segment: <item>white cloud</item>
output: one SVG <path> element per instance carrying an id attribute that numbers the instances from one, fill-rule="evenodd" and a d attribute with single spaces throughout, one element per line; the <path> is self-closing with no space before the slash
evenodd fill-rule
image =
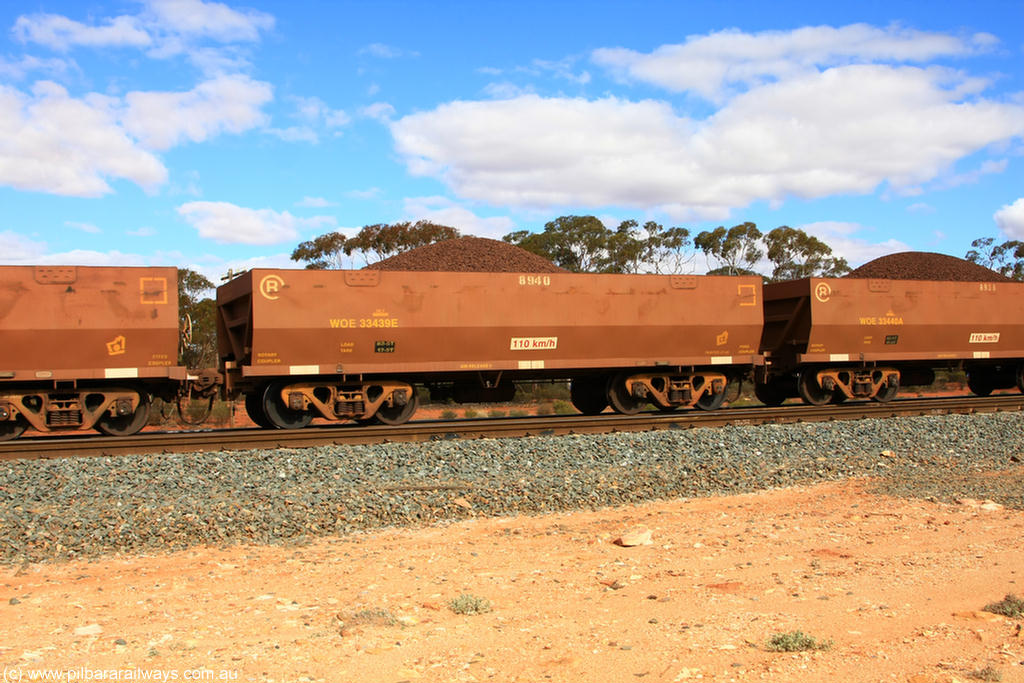
<path id="1" fill-rule="evenodd" d="M 307 126 L 292 126 L 285 128 L 265 128 L 264 133 L 277 137 L 286 142 L 304 142 L 316 145 L 319 141 L 319 136 L 313 129 Z"/>
<path id="2" fill-rule="evenodd" d="M 359 112 L 362 116 L 384 122 L 390 122 L 395 113 L 395 109 L 391 104 L 384 102 L 377 102 L 361 108 Z"/>
<path id="3" fill-rule="evenodd" d="M 260 108 L 272 99 L 272 87 L 267 83 L 253 80 L 243 75 L 218 77 L 201 83 L 191 90 L 184 92 L 130 92 L 125 97 L 125 111 L 123 117 L 125 129 L 148 148 L 162 150 L 173 146 L 185 139 L 201 142 L 222 132 L 240 133 L 266 123 L 267 117 Z"/>
<path id="4" fill-rule="evenodd" d="M 0 255 L 0 265 L 101 265 L 120 266 L 163 265 L 179 263 L 181 259 L 167 259 L 162 255 L 146 256 L 121 252 L 116 250 L 102 252 L 90 250 L 74 250 L 50 254 L 47 243 L 28 239 L 12 231 L 0 232 L 0 242 L 5 246 Z"/>
<path id="5" fill-rule="evenodd" d="M 259 39 L 261 31 L 269 31 L 274 27 L 275 21 L 272 15 L 254 10 L 235 10 L 222 3 L 197 0 L 147 0 L 146 5 L 150 14 L 155 17 L 157 24 L 162 28 L 177 34 L 208 37 L 222 42 L 255 41 Z"/>
<path id="6" fill-rule="evenodd" d="M 29 72 L 38 71 L 56 77 L 62 77 L 67 75 L 69 71 L 80 72 L 76 62 L 59 58 L 53 58 L 43 59 L 29 55 L 25 55 L 15 62 L 0 57 L 0 77 L 12 80 L 19 80 L 25 77 Z"/>
<path id="7" fill-rule="evenodd" d="M 31 240 L 16 232 L 8 230 L 0 232 L 0 244 L 4 245 L 0 253 L 0 264 L 9 265 L 28 265 L 40 262 L 40 258 L 46 253 L 46 243 Z"/>
<path id="8" fill-rule="evenodd" d="M 272 29 L 275 22 L 273 15 L 254 10 L 236 10 L 222 3 L 199 0 L 141 0 L 142 10 L 137 14 L 106 18 L 91 25 L 57 14 L 32 14 L 19 16 L 12 30 L 15 37 L 22 42 L 38 44 L 63 53 L 77 47 L 102 48 L 133 48 L 145 50 L 147 56 L 156 59 L 166 59 L 184 55 L 206 74 L 214 75 L 249 67 L 249 61 L 236 45 L 258 41 L 263 33 Z M 204 43 L 215 42 L 214 48 Z"/>
<path id="9" fill-rule="evenodd" d="M 693 91 L 710 100 L 720 101 L 735 87 L 755 87 L 769 82 L 791 78 L 824 67 L 839 66 L 855 62 L 923 62 L 942 56 L 965 56 L 992 49 L 998 41 L 989 34 L 980 33 L 964 37 L 906 29 L 894 25 L 884 29 L 862 24 L 841 27 L 821 26 L 802 28 L 790 31 L 769 31 L 753 34 L 730 30 L 705 35 L 691 36 L 682 44 L 664 45 L 648 54 L 622 48 L 601 48 L 592 53 L 592 60 L 626 80 L 645 82 L 677 92 Z"/>
<path id="10" fill-rule="evenodd" d="M 383 59 L 394 59 L 407 56 L 418 57 L 420 53 L 413 51 L 405 50 L 401 48 L 377 42 L 367 45 L 359 50 L 357 54 Z"/>
<path id="11" fill-rule="evenodd" d="M 943 69 L 873 65 L 853 65 L 802 74 L 784 81 L 759 86 L 733 98 L 713 116 L 699 121 L 677 114 L 668 102 L 648 100 L 633 102 L 611 97 L 595 100 L 525 96 L 499 101 L 458 101 L 396 120 L 391 126 L 396 148 L 412 174 L 439 177 L 462 197 L 511 207 L 616 206 L 666 210 L 674 219 L 724 220 L 731 210 L 761 199 L 775 203 L 790 197 L 814 198 L 843 193 L 869 193 L 883 184 L 908 189 L 939 176 L 955 162 L 991 144 L 1005 142 L 1024 135 L 1024 106 L 971 97 L 962 100 L 962 93 L 977 87 L 965 77 Z"/>
<path id="12" fill-rule="evenodd" d="M 267 121 L 260 108 L 272 98 L 270 85 L 237 75 L 208 80 L 185 92 L 130 92 L 123 99 L 92 93 L 77 98 L 70 96 L 65 88 L 50 81 L 36 81 L 29 95 L 15 88 L 0 86 L 0 185 L 72 196 L 95 197 L 111 192 L 110 179 L 130 180 L 150 192 L 167 181 L 167 169 L 151 150 L 165 150 L 186 140 L 201 142 L 222 133 L 242 133 Z"/>
<path id="13" fill-rule="evenodd" d="M 323 208 L 331 206 L 335 204 L 322 197 L 305 196 L 301 201 L 295 203 L 296 207 L 315 208 Z"/>
<path id="14" fill-rule="evenodd" d="M 108 98 L 92 95 L 79 99 L 71 98 L 63 87 L 49 82 L 38 82 L 30 95 L 0 85 L 0 130 L 4 131 L 0 144 L 0 183 L 20 190 L 41 191 L 64 195 L 94 197 L 111 192 L 107 179 L 125 179 L 151 190 L 167 181 L 167 171 L 159 159 L 136 145 L 117 120 L 115 103 Z"/>
<path id="15" fill-rule="evenodd" d="M 97 47 L 148 47 L 152 42 L 152 38 L 148 32 L 140 26 L 139 18 L 132 16 L 121 16 L 107 20 L 102 26 L 89 26 L 60 15 L 50 14 L 35 14 L 19 16 L 12 30 L 15 38 L 24 43 L 32 42 L 63 52 L 76 46 Z"/>
<path id="16" fill-rule="evenodd" d="M 379 198 L 382 194 L 381 188 L 377 187 L 372 187 L 365 190 L 351 190 L 345 193 L 345 196 L 349 198 L 364 200 L 369 200 Z"/>
<path id="17" fill-rule="evenodd" d="M 433 196 L 407 198 L 404 202 L 404 212 L 413 220 L 428 220 L 435 223 L 456 228 L 461 234 L 498 239 L 515 229 L 515 223 L 509 218 L 504 216 L 494 217 L 482 217 L 444 197 Z"/>
<path id="18" fill-rule="evenodd" d="M 931 214 L 936 212 L 935 207 L 925 202 L 918 202 L 907 207 L 907 211 L 911 213 Z"/>
<path id="19" fill-rule="evenodd" d="M 298 239 L 301 229 L 336 225 L 336 219 L 329 216 L 318 216 L 310 218 L 298 218 L 287 212 L 277 212 L 270 209 L 252 209 L 225 202 L 204 202 L 189 202 L 178 207 L 178 213 L 197 230 L 201 237 L 223 243 L 236 243 L 258 245 L 269 245 Z"/>
<path id="20" fill-rule="evenodd" d="M 998 227 L 1003 234 L 1013 239 L 1024 239 L 1024 198 L 1019 198 L 1011 204 L 1003 206 L 995 213 L 993 217 Z"/>
<path id="21" fill-rule="evenodd" d="M 74 221 L 65 221 L 64 225 L 68 226 L 89 234 L 99 234 L 103 231 L 99 227 L 93 224 Z"/>
<path id="22" fill-rule="evenodd" d="M 853 269 L 873 259 L 889 254 L 912 250 L 910 246 L 903 242 L 893 238 L 887 239 L 880 242 L 873 242 L 857 236 L 866 233 L 870 234 L 873 230 L 859 224 L 833 221 L 823 221 L 796 226 L 800 229 L 826 243 L 832 250 L 834 256 L 845 258 Z"/>

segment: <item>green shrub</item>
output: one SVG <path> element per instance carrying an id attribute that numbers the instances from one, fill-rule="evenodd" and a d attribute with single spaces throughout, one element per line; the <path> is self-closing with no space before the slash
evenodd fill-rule
<path id="1" fill-rule="evenodd" d="M 832 641 L 820 641 L 798 630 L 786 633 L 776 633 L 768 640 L 767 649 L 771 651 L 784 652 L 793 652 L 813 650 L 829 650 L 832 646 Z"/>
<path id="2" fill-rule="evenodd" d="M 492 418 L 499 418 L 507 416 L 507 411 L 500 409 L 493 408 L 488 410 L 488 416 Z"/>
<path id="3" fill-rule="evenodd" d="M 455 410 L 448 408 L 442 410 L 440 415 L 442 419 L 447 420 L 452 420 L 456 418 L 457 414 Z"/>
<path id="4" fill-rule="evenodd" d="M 1007 594 L 1002 601 L 986 605 L 983 610 L 987 612 L 998 614 L 1012 618 L 1024 618 L 1024 599 L 1019 598 L 1013 594 Z"/>
<path id="5" fill-rule="evenodd" d="M 567 415 L 574 414 L 578 412 L 571 403 L 571 402 L 563 400 L 556 400 L 553 404 L 552 409 L 555 414 L 560 415 Z"/>
<path id="6" fill-rule="evenodd" d="M 457 614 L 471 615 L 487 613 L 492 611 L 492 606 L 489 600 L 469 594 L 463 594 L 448 602 L 448 607 Z"/>
<path id="7" fill-rule="evenodd" d="M 466 408 L 464 411 L 464 418 L 475 418 L 479 416 L 479 412 L 473 408 Z"/>
<path id="8" fill-rule="evenodd" d="M 513 409 L 509 412 L 511 417 L 527 417 L 530 413 L 526 410 L 522 409 Z"/>

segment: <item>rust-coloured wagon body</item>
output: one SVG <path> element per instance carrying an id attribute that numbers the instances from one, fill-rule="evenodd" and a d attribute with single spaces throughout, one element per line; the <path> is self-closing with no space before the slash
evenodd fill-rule
<path id="1" fill-rule="evenodd" d="M 139 425 L 141 403 L 148 409 L 148 394 L 174 394 L 177 381 L 186 379 L 185 369 L 178 366 L 178 301 L 177 270 L 172 267 L 0 266 L 0 438 L 19 434 L 27 425 L 43 431 L 97 426 L 108 433 L 125 433 Z"/>
<path id="2" fill-rule="evenodd" d="M 228 388 L 251 394 L 276 381 L 271 396 L 295 411 L 313 411 L 324 417 L 367 419 L 372 403 L 395 410 L 389 392 L 400 391 L 397 401 L 409 400 L 412 383 L 451 384 L 456 394 L 486 400 L 486 395 L 504 396 L 511 380 L 533 378 L 570 378 L 603 395 L 609 370 L 625 373 L 618 388 L 629 398 L 661 399 L 667 405 L 687 405 L 680 394 L 670 399 L 672 378 L 688 378 L 700 383 L 726 379 L 720 370 L 756 364 L 762 319 L 760 278 L 636 275 L 409 272 L 393 271 L 309 271 L 257 269 L 218 288 L 218 326 L 220 348 Z M 678 385 L 674 389 L 695 400 L 713 389 Z M 371 389 L 369 379 L 391 378 L 395 384 Z M 311 377 L 333 377 L 328 384 Z"/>
<path id="3" fill-rule="evenodd" d="M 795 376 L 801 397 L 809 390 L 814 403 L 823 400 L 825 394 L 813 391 L 815 382 L 838 398 L 869 397 L 887 401 L 901 384 L 929 384 L 937 367 L 966 367 L 976 394 L 1015 384 L 1019 361 L 1024 355 L 1024 283 L 965 282 L 840 278 L 814 278 L 765 285 L 765 324 L 761 350 L 767 355 L 769 377 Z"/>

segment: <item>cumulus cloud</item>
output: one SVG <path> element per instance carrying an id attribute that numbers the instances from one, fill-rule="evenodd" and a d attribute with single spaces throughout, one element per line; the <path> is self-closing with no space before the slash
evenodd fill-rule
<path id="1" fill-rule="evenodd" d="M 261 108 L 273 96 L 269 85 L 241 75 L 208 80 L 185 92 L 130 92 L 123 99 L 93 93 L 73 98 L 64 87 L 48 81 L 36 82 L 29 95 L 11 87 L 0 87 L 0 185 L 64 195 L 94 197 L 111 192 L 108 180 L 117 179 L 132 181 L 150 192 L 167 181 L 166 166 L 152 152 L 165 150 L 184 141 L 201 142 L 223 133 L 240 133 L 267 122 Z"/>
<path id="2" fill-rule="evenodd" d="M 944 56 L 967 56 L 992 49 L 998 41 L 991 34 L 979 33 L 962 37 L 902 28 L 898 26 L 878 28 L 863 23 L 841 27 L 821 26 L 802 28 L 790 31 L 769 31 L 752 34 L 731 30 L 689 37 L 685 43 L 661 46 L 648 54 L 622 48 L 601 48 L 592 53 L 593 62 L 609 69 L 624 80 L 644 82 L 677 92 L 692 91 L 710 100 L 721 101 L 734 87 L 746 88 L 793 77 L 822 67 L 839 66 L 854 62 L 923 62 Z"/>
<path id="3" fill-rule="evenodd" d="M 287 212 L 279 212 L 269 209 L 252 209 L 225 202 L 211 202 L 203 201 L 186 203 L 178 207 L 177 212 L 197 230 L 200 236 L 221 243 L 235 243 L 257 245 L 267 245 L 296 240 L 302 229 L 336 225 L 336 219 L 329 216 L 318 216 L 310 218 L 299 218 Z"/>
<path id="4" fill-rule="evenodd" d="M 916 185 L 933 179 L 964 157 L 991 145 L 1024 136 L 1024 106 L 977 98 L 978 82 L 945 69 L 860 63 L 814 71 L 756 87 L 735 96 L 708 119 L 698 120 L 677 113 L 668 101 L 523 96 L 497 101 L 458 101 L 393 121 L 390 130 L 411 174 L 439 177 L 462 197 L 508 206 L 543 207 L 581 205 L 659 208 L 678 220 L 727 218 L 731 210 L 761 199 L 776 203 L 790 197 L 815 198 L 841 193 L 867 193 L 884 184 L 911 192 Z"/>
<path id="5" fill-rule="evenodd" d="M 15 38 L 21 42 L 44 46 L 59 52 L 66 52 L 78 47 L 140 49 L 150 58 L 163 59 L 184 55 L 207 74 L 224 73 L 248 66 L 248 60 L 236 46 L 258 41 L 263 33 L 272 29 L 275 23 L 274 16 L 260 11 L 234 9 L 222 3 L 199 0 L 143 0 L 140 13 L 107 18 L 88 24 L 57 14 L 38 13 L 19 16 L 12 30 Z"/>
<path id="6" fill-rule="evenodd" d="M 273 28 L 275 21 L 272 15 L 254 10 L 239 10 L 233 9 L 222 3 L 197 0 L 148 0 L 146 4 L 149 14 L 155 18 L 155 23 L 165 30 L 180 34 L 195 36 L 204 36 L 223 42 L 246 41 L 258 41 L 261 31 L 267 31 Z"/>
<path id="7" fill-rule="evenodd" d="M 12 31 L 16 39 L 24 43 L 36 43 L 63 52 L 77 46 L 96 47 L 147 47 L 152 44 L 153 40 L 148 31 L 143 28 L 138 17 L 130 16 L 121 16 L 107 20 L 101 25 L 90 26 L 61 15 L 51 14 L 21 15 L 16 21 Z"/>
<path id="8" fill-rule="evenodd" d="M 180 46 L 186 38 L 206 38 L 222 42 L 254 41 L 259 39 L 261 31 L 270 30 L 274 25 L 273 15 L 253 10 L 235 10 L 222 3 L 193 0 L 146 0 L 144 11 L 137 15 L 123 15 L 106 19 L 95 25 L 85 24 L 62 15 L 42 13 L 19 16 L 12 30 L 15 38 L 24 43 L 35 43 L 62 52 L 78 47 L 123 47 L 167 49 L 168 43 Z"/>
<path id="9" fill-rule="evenodd" d="M 111 99 L 93 95 L 80 99 L 72 98 L 62 86 L 48 82 L 38 82 L 29 96 L 12 88 L 0 86 L 0 130 L 5 131 L 0 143 L 0 184 L 23 190 L 41 191 L 64 195 L 94 197 L 110 192 L 109 179 L 124 179 L 151 190 L 167 181 L 167 172 L 160 160 L 147 150 L 140 148 L 119 123 L 116 104 Z"/>
<path id="10" fill-rule="evenodd" d="M 1011 204 L 1003 206 L 995 213 L 993 217 L 998 227 L 1003 234 L 1013 239 L 1024 239 L 1024 198 L 1019 198 Z"/>
<path id="11" fill-rule="evenodd" d="M 201 142 L 222 132 L 240 133 L 266 123 L 268 119 L 260 108 L 272 99 L 272 88 L 268 83 L 256 81 L 242 75 L 218 77 L 201 83 L 187 92 L 130 92 L 125 97 L 125 112 L 123 118 L 125 129 L 149 149 L 165 150 L 186 139 L 195 142 Z"/>
<path id="12" fill-rule="evenodd" d="M 468 209 L 453 202 L 448 198 L 437 196 L 407 198 L 404 203 L 404 210 L 411 220 L 426 220 L 439 224 L 456 228 L 461 234 L 498 239 L 515 229 L 515 223 L 509 218 L 504 216 L 494 217 L 480 217 Z"/>

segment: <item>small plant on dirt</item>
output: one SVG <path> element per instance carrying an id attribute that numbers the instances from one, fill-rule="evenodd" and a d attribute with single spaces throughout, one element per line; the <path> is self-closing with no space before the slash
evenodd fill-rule
<path id="1" fill-rule="evenodd" d="M 448 607 L 457 614 L 470 615 L 481 614 L 489 612 L 493 609 L 489 600 L 469 594 L 463 594 L 448 602 Z"/>
<path id="2" fill-rule="evenodd" d="M 476 409 L 472 408 L 466 408 L 464 411 L 464 417 L 470 419 L 478 417 L 480 413 Z"/>
<path id="3" fill-rule="evenodd" d="M 511 417 L 527 417 L 530 413 L 526 410 L 522 409 L 513 409 L 509 412 Z"/>
<path id="4" fill-rule="evenodd" d="M 492 418 L 499 418 L 507 416 L 507 411 L 500 409 L 495 409 L 493 408 L 488 410 L 488 416 Z"/>
<path id="5" fill-rule="evenodd" d="M 399 624 L 398 620 L 389 610 L 382 608 L 369 608 L 357 611 L 350 614 L 339 614 L 337 617 L 340 622 L 339 628 L 344 629 L 353 627 L 366 625 L 373 626 L 395 626 Z"/>
<path id="6" fill-rule="evenodd" d="M 545 416 L 553 414 L 553 408 L 552 404 L 546 403 L 542 403 L 537 406 L 534 413 L 538 416 Z"/>
<path id="7" fill-rule="evenodd" d="M 456 418 L 457 414 L 455 410 L 448 408 L 441 410 L 440 417 L 445 420 L 452 420 Z"/>
<path id="8" fill-rule="evenodd" d="M 557 400 L 553 403 L 553 410 L 556 415 L 565 415 L 574 414 L 577 412 L 573 406 L 569 401 Z"/>
<path id="9" fill-rule="evenodd" d="M 769 638 L 767 645 L 767 649 L 771 651 L 782 652 L 794 652 L 816 650 L 829 650 L 833 644 L 831 640 L 825 641 L 820 641 L 798 630 L 785 633 L 776 633 Z"/>
<path id="10" fill-rule="evenodd" d="M 982 669 L 966 673 L 969 678 L 982 681 L 998 683 L 998 682 L 1002 681 L 1002 673 L 990 665 Z"/>
<path id="11" fill-rule="evenodd" d="M 983 610 L 987 612 L 998 614 L 1012 618 L 1024 618 L 1024 600 L 1013 594 L 1007 594 L 1002 601 L 986 605 Z"/>

